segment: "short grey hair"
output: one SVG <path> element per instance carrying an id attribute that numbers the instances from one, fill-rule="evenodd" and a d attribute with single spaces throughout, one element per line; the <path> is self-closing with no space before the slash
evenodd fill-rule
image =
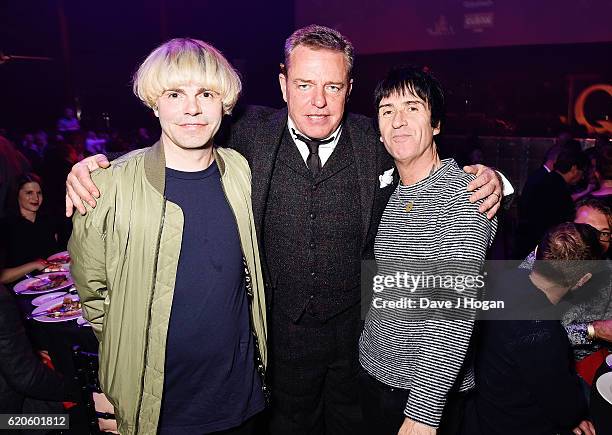
<path id="1" fill-rule="evenodd" d="M 297 30 L 287 38 L 284 48 L 284 56 L 285 56 L 283 72 L 285 75 L 289 65 L 290 55 L 295 48 L 301 45 L 313 49 L 326 49 L 343 53 L 346 59 L 348 76 L 350 77 L 354 61 L 354 48 L 351 42 L 339 32 L 333 29 L 323 26 L 313 24 Z"/>

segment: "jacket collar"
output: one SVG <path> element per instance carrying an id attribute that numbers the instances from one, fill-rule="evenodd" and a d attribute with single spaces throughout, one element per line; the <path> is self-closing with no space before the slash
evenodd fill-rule
<path id="1" fill-rule="evenodd" d="M 349 135 L 354 157 L 357 167 L 357 178 L 361 202 L 362 230 L 362 239 L 365 243 L 369 231 L 377 185 L 377 151 L 378 144 L 376 140 L 377 135 L 373 133 L 371 123 L 360 123 L 353 121 L 351 113 L 345 115 L 343 133 Z"/>
<path id="2" fill-rule="evenodd" d="M 252 143 L 257 146 L 257 152 L 253 153 L 251 165 L 252 181 L 252 199 L 255 222 L 258 234 L 262 234 L 263 219 L 272 176 L 284 130 L 286 129 L 288 116 L 286 108 L 273 112 L 263 124 L 265 128 L 258 128 L 254 137 Z"/>
<path id="3" fill-rule="evenodd" d="M 145 175 L 147 179 L 156 190 L 163 196 L 165 192 L 165 170 L 166 166 L 164 150 L 160 139 L 145 152 L 144 161 Z M 213 154 L 222 178 L 225 173 L 225 163 L 220 155 L 214 147 Z"/>

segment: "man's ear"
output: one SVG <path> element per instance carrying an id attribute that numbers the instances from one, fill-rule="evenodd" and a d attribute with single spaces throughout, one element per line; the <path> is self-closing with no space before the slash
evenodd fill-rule
<path id="1" fill-rule="evenodd" d="M 353 79 L 351 78 L 348 83 L 348 87 L 346 97 L 347 101 L 351 93 L 353 85 Z"/>
<path id="2" fill-rule="evenodd" d="M 434 136 L 439 134 L 441 130 L 441 123 L 439 120 L 437 124 L 434 128 L 433 126 L 433 134 Z"/>
<path id="3" fill-rule="evenodd" d="M 587 283 L 592 277 L 592 273 L 588 272 L 590 273 L 587 273 L 579 279 L 579 280 L 574 286 L 572 289 L 573 290 L 577 289 Z"/>
<path id="4" fill-rule="evenodd" d="M 287 102 L 287 78 L 283 72 L 282 72 L 280 73 L 279 74 L 279 83 L 284 101 Z M 282 65 L 281 63 L 281 67 L 282 69 Z"/>

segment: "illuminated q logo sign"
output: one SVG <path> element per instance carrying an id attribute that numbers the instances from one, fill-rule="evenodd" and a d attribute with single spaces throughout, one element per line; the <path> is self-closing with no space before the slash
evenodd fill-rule
<path id="1" fill-rule="evenodd" d="M 595 121 L 595 125 L 590 124 L 586 118 L 584 112 L 585 103 L 588 97 L 593 93 L 599 91 L 607 92 L 612 98 L 612 85 L 606 84 L 597 84 L 588 87 L 580 94 L 575 103 L 574 110 L 575 119 L 580 124 L 586 127 L 589 133 L 612 133 L 612 122 L 607 120 L 599 120 Z"/>

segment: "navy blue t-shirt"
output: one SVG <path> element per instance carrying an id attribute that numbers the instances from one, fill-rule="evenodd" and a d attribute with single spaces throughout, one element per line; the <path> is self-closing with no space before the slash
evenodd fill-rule
<path id="1" fill-rule="evenodd" d="M 165 366 L 164 390 L 160 420 L 160 434 L 203 433 L 225 430 L 237 426 L 264 408 L 264 403 L 260 380 L 255 370 L 253 338 L 250 329 L 248 302 L 244 284 L 242 254 L 236 220 L 224 194 L 217 165 L 213 163 L 207 170 L 195 172 L 183 172 L 166 168 L 166 184 L 165 193 L 168 200 L 180 206 L 184 215 L 184 227 L 168 332 Z"/>

